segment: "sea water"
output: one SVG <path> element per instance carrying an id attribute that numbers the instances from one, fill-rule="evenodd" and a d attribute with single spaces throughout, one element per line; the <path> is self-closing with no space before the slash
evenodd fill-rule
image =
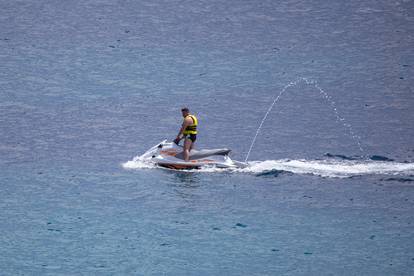
<path id="1" fill-rule="evenodd" d="M 414 271 L 413 231 L 414 227 L 413 126 L 414 116 L 412 36 L 412 18 L 410 2 L 404 1 L 259 1 L 40 1 L 1 1 L 0 8 L 0 204 L 0 270 L 2 275 L 394 275 L 412 275 Z M 313 80 L 330 98 L 327 102 L 314 86 L 301 82 L 285 91 L 264 121 L 248 159 L 250 167 L 240 170 L 207 170 L 188 172 L 162 170 L 133 160 L 163 139 L 174 139 L 181 123 L 180 108 L 187 105 L 200 120 L 197 148 L 232 148 L 232 159 L 244 161 L 257 129 L 270 105 L 285 86 L 301 77 Z"/>

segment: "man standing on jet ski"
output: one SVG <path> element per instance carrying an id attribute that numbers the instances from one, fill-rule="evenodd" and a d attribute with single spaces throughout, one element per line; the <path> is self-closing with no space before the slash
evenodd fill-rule
<path id="1" fill-rule="evenodd" d="M 196 140 L 197 132 L 198 121 L 196 117 L 196 116 L 190 114 L 189 108 L 185 107 L 181 109 L 182 115 L 184 119 L 180 130 L 174 142 L 178 145 L 181 139 L 184 139 L 184 149 L 183 151 L 184 159 L 187 163 L 189 160 L 190 152 Z"/>

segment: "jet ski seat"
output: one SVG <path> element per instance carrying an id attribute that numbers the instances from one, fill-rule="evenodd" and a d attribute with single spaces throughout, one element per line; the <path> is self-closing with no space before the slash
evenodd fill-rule
<path id="1" fill-rule="evenodd" d="M 194 149 L 190 151 L 190 155 L 189 159 L 192 160 L 200 159 L 202 158 L 206 158 L 213 155 L 227 155 L 232 151 L 229 149 L 216 149 L 194 150 Z M 176 158 L 184 160 L 184 155 L 182 151 L 175 156 Z"/>

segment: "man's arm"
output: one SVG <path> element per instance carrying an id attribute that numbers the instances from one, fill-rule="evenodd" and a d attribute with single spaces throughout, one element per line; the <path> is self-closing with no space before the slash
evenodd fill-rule
<path id="1" fill-rule="evenodd" d="M 183 137 L 184 136 L 183 133 L 188 126 L 192 124 L 192 120 L 191 118 L 187 118 L 185 119 L 184 119 L 183 123 L 175 140 L 173 141 L 176 142 L 178 145 L 178 143 Z"/>

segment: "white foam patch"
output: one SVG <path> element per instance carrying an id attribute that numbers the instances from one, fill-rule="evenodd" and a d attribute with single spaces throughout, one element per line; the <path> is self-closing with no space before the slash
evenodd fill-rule
<path id="1" fill-rule="evenodd" d="M 149 162 L 148 159 L 146 159 L 141 156 L 137 156 L 132 160 L 126 162 L 122 164 L 122 167 L 126 169 L 147 169 L 156 168 L 156 166 L 153 162 Z"/>

